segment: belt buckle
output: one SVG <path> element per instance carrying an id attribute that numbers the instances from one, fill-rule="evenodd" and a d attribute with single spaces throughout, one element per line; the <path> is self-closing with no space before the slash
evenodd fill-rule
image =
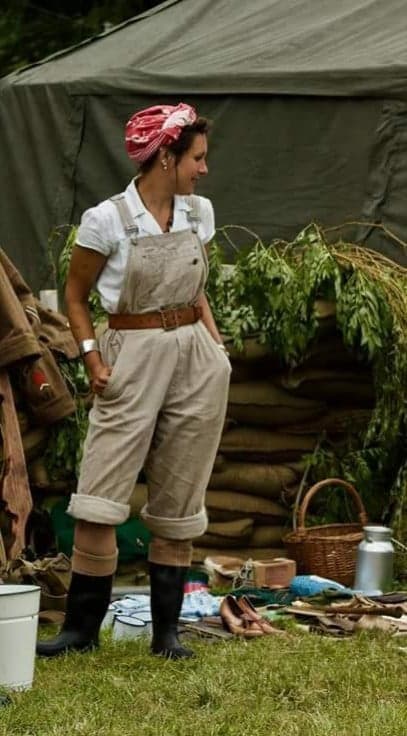
<path id="1" fill-rule="evenodd" d="M 164 330 L 167 331 L 173 330 L 179 327 L 178 314 L 176 309 L 169 309 L 165 310 L 161 308 L 159 311 L 161 319 L 161 323 Z M 173 317 L 169 317 L 170 314 Z"/>

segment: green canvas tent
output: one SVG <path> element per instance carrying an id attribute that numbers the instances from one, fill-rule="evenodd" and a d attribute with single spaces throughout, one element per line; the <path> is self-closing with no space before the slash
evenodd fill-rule
<path id="1" fill-rule="evenodd" d="M 82 210 L 123 189 L 134 172 L 123 146 L 124 123 L 137 108 L 161 101 L 191 103 L 214 121 L 209 160 L 210 172 L 199 190 L 214 201 L 218 225 L 235 224 L 250 228 L 266 241 L 276 237 L 290 238 L 312 219 L 328 226 L 351 220 L 382 223 L 401 239 L 407 241 L 407 8 L 405 0 L 258 0 L 168 0 L 161 5 L 75 47 L 66 50 L 2 79 L 0 85 L 1 164 L 0 169 L 1 214 L 0 243 L 35 289 L 53 285 L 48 242 L 52 228 L 79 221 Z M 403 263 L 407 262 L 403 248 L 379 230 L 359 224 L 351 235 Z"/>

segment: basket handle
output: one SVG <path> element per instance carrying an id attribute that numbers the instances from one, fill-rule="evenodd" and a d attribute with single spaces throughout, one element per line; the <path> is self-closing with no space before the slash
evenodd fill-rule
<path id="1" fill-rule="evenodd" d="M 298 511 L 298 532 L 305 532 L 305 517 L 310 501 L 317 492 L 328 485 L 337 485 L 342 486 L 352 497 L 358 510 L 358 514 L 362 527 L 368 523 L 368 518 L 364 506 L 360 497 L 353 485 L 346 481 L 336 478 L 329 478 L 318 482 L 309 489 L 305 495 Z"/>

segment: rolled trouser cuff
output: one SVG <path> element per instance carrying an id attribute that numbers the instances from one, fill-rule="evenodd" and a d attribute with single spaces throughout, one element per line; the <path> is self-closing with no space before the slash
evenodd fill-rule
<path id="1" fill-rule="evenodd" d="M 108 555 L 96 555 L 86 552 L 85 552 L 74 546 L 73 548 L 72 561 L 72 571 L 84 575 L 88 575 L 94 577 L 102 577 L 112 575 L 115 573 L 117 567 L 118 555 L 118 550 L 116 549 L 115 553 Z"/>
<path id="2" fill-rule="evenodd" d="M 153 535 L 162 538 L 172 540 L 189 540 L 200 536 L 205 532 L 208 522 L 206 510 L 204 507 L 200 512 L 192 516 L 180 518 L 172 518 L 152 516 L 147 510 L 147 506 L 144 506 L 140 512 L 140 516 L 147 527 Z"/>
<path id="3" fill-rule="evenodd" d="M 191 540 L 171 540 L 153 536 L 150 542 L 148 558 L 149 562 L 162 565 L 167 565 L 181 567 L 188 567 L 191 565 L 193 548 Z"/>
<path id="4" fill-rule="evenodd" d="M 123 504 L 100 497 L 81 494 L 72 494 L 68 508 L 67 513 L 77 519 L 93 523 L 104 524 L 115 526 L 124 523 L 129 516 L 130 508 L 129 504 Z"/>

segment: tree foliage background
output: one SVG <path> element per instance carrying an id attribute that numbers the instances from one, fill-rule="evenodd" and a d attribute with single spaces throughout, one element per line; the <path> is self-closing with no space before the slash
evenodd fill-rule
<path id="1" fill-rule="evenodd" d="M 55 52 L 80 42 L 159 4 L 163 0 L 98 0 L 0 0 L 0 77 L 18 68 L 39 60 Z"/>

